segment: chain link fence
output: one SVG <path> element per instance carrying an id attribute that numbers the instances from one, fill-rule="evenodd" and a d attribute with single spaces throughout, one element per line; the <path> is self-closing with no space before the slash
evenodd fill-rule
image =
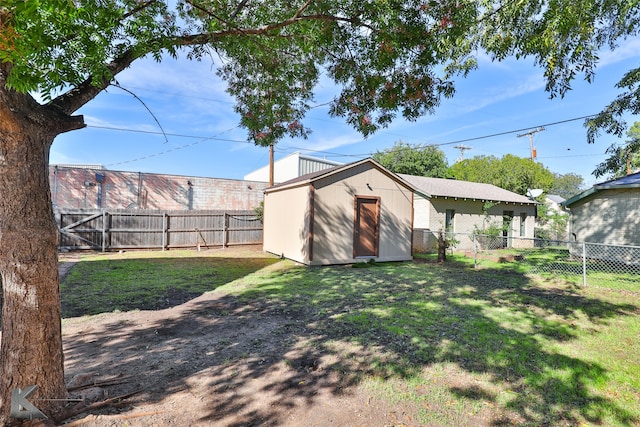
<path id="1" fill-rule="evenodd" d="M 561 280 L 583 286 L 595 286 L 628 291 L 640 292 L 640 246 L 613 245 L 583 242 L 574 242 L 524 238 L 508 236 L 497 236 L 457 233 L 446 233 L 447 253 L 452 255 L 461 256 L 478 268 L 513 268 L 522 273 L 537 275 L 549 280 Z M 418 242 L 422 252 L 437 251 L 437 234 L 421 235 L 422 242 Z"/>

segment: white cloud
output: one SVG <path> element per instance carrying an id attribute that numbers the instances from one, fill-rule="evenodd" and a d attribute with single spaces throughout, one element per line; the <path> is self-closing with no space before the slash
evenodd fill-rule
<path id="1" fill-rule="evenodd" d="M 623 41 L 614 51 L 607 50 L 600 53 L 599 67 L 603 67 L 617 63 L 632 58 L 637 58 L 640 51 L 640 38 L 635 38 Z"/>

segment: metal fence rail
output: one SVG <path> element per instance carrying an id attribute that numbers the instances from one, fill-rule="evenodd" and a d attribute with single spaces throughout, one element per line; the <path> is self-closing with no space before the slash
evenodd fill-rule
<path id="1" fill-rule="evenodd" d="M 161 211 L 139 210 L 75 210 L 55 212 L 60 233 L 59 246 L 63 250 L 86 249 L 100 250 L 139 249 L 163 249 L 197 247 L 211 247 L 262 243 L 262 224 L 253 211 Z"/>
<path id="2" fill-rule="evenodd" d="M 472 259 L 475 267 L 490 267 L 499 264 L 510 263 L 522 273 L 539 275 L 549 279 L 560 280 L 584 286 L 595 286 L 640 292 L 640 246 L 616 245 L 582 242 L 554 241 L 506 236 L 493 236 L 458 233 L 446 233 L 447 249 L 449 253 L 455 253 Z M 437 250 L 429 246 L 426 251 Z M 437 244 L 434 239 L 429 242 Z"/>

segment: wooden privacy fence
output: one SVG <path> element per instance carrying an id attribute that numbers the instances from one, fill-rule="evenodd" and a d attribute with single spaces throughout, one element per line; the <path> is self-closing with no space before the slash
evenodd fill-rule
<path id="1" fill-rule="evenodd" d="M 159 249 L 224 246 L 262 243 L 262 224 L 253 211 L 174 211 L 140 210 L 64 210 L 55 212 L 60 234 L 59 245 L 61 250 L 89 249 L 106 251 L 124 249 Z"/>

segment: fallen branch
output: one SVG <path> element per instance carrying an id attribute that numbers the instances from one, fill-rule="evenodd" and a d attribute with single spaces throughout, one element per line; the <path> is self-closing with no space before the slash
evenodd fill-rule
<path id="1" fill-rule="evenodd" d="M 60 422 L 83 413 L 89 411 L 97 409 L 116 404 L 118 401 L 123 400 L 142 392 L 142 390 L 138 390 L 133 392 L 125 394 L 87 405 L 77 405 L 69 410 L 64 412 L 61 416 L 56 418 L 56 422 L 60 423 Z"/>

